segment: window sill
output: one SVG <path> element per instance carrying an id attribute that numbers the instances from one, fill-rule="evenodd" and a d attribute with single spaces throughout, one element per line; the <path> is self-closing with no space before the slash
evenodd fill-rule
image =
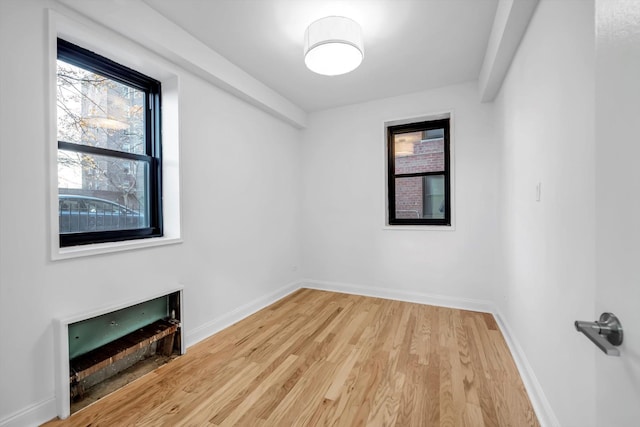
<path id="1" fill-rule="evenodd" d="M 105 243 L 59 248 L 52 253 L 52 261 L 67 259 L 118 252 L 160 246 L 175 244 L 179 244 L 183 242 L 182 238 L 170 237 L 159 237 L 147 239 Z"/>
<path id="2" fill-rule="evenodd" d="M 382 230 L 405 231 L 439 231 L 448 232 L 455 231 L 455 226 L 453 225 L 448 226 L 430 225 L 385 225 Z"/>

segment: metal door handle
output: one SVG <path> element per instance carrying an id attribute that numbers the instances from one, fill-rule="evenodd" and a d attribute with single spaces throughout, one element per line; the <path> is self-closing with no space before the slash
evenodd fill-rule
<path id="1" fill-rule="evenodd" d="M 601 314 L 600 319 L 594 322 L 584 321 L 575 321 L 575 326 L 576 330 L 583 333 L 588 338 L 606 354 L 612 356 L 620 356 L 620 350 L 615 346 L 619 346 L 623 341 L 623 329 L 619 320 L 614 314 L 605 312 Z"/>

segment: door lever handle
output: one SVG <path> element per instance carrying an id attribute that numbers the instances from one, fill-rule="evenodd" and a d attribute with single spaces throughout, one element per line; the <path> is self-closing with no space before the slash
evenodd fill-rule
<path id="1" fill-rule="evenodd" d="M 594 322 L 584 321 L 575 321 L 575 327 L 577 331 L 581 332 L 606 354 L 612 356 L 620 356 L 620 351 L 617 347 L 623 342 L 623 329 L 619 320 L 614 314 L 605 312 L 601 314 L 599 320 Z"/>

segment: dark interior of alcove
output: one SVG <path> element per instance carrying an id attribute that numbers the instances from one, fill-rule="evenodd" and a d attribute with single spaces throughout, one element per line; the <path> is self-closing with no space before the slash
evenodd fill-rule
<path id="1" fill-rule="evenodd" d="M 71 414 L 77 411 L 171 360 L 180 354 L 182 345 L 180 292 L 170 294 L 75 323 L 69 324 L 69 381 Z"/>

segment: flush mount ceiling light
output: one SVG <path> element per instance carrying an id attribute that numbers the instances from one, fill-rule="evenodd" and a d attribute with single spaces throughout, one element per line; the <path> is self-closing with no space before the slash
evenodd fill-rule
<path id="1" fill-rule="evenodd" d="M 304 47 L 305 63 L 310 70 L 319 74 L 333 76 L 347 73 L 357 68 L 362 61 L 364 54 L 361 29 L 358 23 L 348 18 L 339 16 L 329 16 L 313 22 L 307 29 L 305 33 Z"/>

